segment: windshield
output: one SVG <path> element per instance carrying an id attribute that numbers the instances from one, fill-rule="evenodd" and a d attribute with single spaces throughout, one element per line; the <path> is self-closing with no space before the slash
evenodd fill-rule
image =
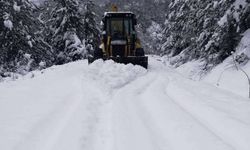
<path id="1" fill-rule="evenodd" d="M 113 19 L 108 19 L 107 22 L 107 30 L 108 34 L 113 35 L 118 34 L 128 36 L 132 31 L 132 21 L 131 19 L 115 18 L 111 18 Z"/>

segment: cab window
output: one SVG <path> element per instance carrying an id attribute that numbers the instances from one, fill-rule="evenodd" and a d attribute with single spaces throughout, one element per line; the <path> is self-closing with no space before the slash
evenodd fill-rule
<path id="1" fill-rule="evenodd" d="M 126 35 L 130 35 L 130 34 L 132 30 L 132 21 L 131 19 L 115 18 L 111 18 L 113 19 L 108 19 L 107 22 L 107 30 L 108 34 L 112 35 L 117 34 Z"/>

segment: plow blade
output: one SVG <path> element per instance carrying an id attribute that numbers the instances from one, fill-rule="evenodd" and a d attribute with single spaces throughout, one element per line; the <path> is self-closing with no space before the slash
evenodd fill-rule
<path id="1" fill-rule="evenodd" d="M 113 60 L 115 62 L 119 63 L 128 64 L 130 63 L 134 65 L 139 65 L 145 68 L 146 70 L 148 67 L 148 57 L 146 56 L 130 56 L 128 57 L 117 57 L 101 58 L 105 61 L 106 60 Z M 89 64 L 98 59 L 96 59 L 92 57 L 90 57 L 89 56 L 88 61 Z"/>

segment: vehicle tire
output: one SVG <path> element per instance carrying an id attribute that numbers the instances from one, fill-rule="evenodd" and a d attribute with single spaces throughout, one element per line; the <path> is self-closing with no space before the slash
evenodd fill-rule
<path id="1" fill-rule="evenodd" d="M 145 56 L 145 53 L 143 48 L 137 48 L 135 54 L 137 56 Z"/>
<path id="2" fill-rule="evenodd" d="M 99 48 L 95 50 L 94 53 L 94 59 L 98 59 L 103 58 L 103 54 L 102 49 Z"/>

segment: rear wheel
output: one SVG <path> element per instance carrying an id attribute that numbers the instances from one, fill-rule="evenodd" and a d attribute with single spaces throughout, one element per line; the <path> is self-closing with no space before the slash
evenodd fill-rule
<path id="1" fill-rule="evenodd" d="M 95 50 L 94 53 L 94 59 L 98 59 L 103 58 L 103 54 L 102 49 L 99 48 Z"/>
<path id="2" fill-rule="evenodd" d="M 135 52 L 135 55 L 138 56 L 145 56 L 145 53 L 143 48 L 137 48 Z"/>
<path id="3" fill-rule="evenodd" d="M 102 59 L 103 58 L 103 54 L 102 49 L 99 48 L 95 50 L 94 51 L 93 57 L 92 55 L 88 56 L 88 64 L 90 64 L 94 62 L 94 61 L 98 59 Z"/>

